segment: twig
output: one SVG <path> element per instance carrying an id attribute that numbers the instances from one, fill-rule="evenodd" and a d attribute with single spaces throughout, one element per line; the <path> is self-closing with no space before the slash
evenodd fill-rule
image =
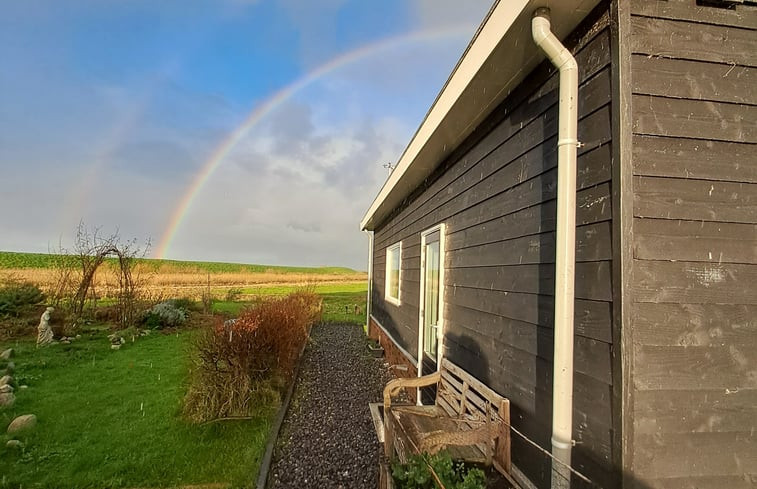
<path id="1" fill-rule="evenodd" d="M 251 416 L 230 416 L 226 417 L 218 418 L 201 423 L 201 425 L 206 425 L 222 421 L 239 420 L 250 420 L 255 418 Z"/>

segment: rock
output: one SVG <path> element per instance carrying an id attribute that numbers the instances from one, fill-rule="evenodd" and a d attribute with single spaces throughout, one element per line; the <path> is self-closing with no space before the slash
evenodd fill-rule
<path id="1" fill-rule="evenodd" d="M 7 434 L 12 434 L 21 432 L 33 429 L 36 425 L 37 421 L 36 415 L 32 414 L 27 414 L 16 417 L 9 425 L 7 429 Z"/>
<path id="2" fill-rule="evenodd" d="M 71 342 L 69 339 L 65 339 L 60 341 L 61 344 L 70 344 Z"/>
<path id="3" fill-rule="evenodd" d="M 19 389 L 24 390 L 22 389 L 27 389 L 28 387 L 28 385 L 21 385 L 20 384 Z"/>
<path id="4" fill-rule="evenodd" d="M 77 334 L 75 337 L 76 339 L 80 339 L 81 338 L 81 334 Z"/>
<path id="5" fill-rule="evenodd" d="M 6 442 L 6 447 L 13 449 L 22 449 L 24 445 L 23 444 L 23 443 L 18 440 L 12 439 L 13 440 L 8 440 L 7 444 Z"/>
<path id="6" fill-rule="evenodd" d="M 121 345 L 119 344 L 112 344 L 111 347 L 112 350 L 119 350 L 121 347 Z"/>
<path id="7" fill-rule="evenodd" d="M 10 393 L 0 393 L 0 407 L 12 407 L 15 403 L 15 396 L 12 392 Z"/>
<path id="8" fill-rule="evenodd" d="M 14 390 L 13 386 L 12 386 L 8 384 L 2 384 L 4 385 L 0 385 L 0 394 L 5 393 L 12 393 Z"/>
<path id="9" fill-rule="evenodd" d="M 11 348 L 9 348 L 0 353 L 0 360 L 6 360 L 4 361 L 10 360 L 14 353 L 14 350 Z"/>
<path id="10" fill-rule="evenodd" d="M 9 375 L 6 375 L 0 378 L 0 386 L 5 385 L 13 385 L 14 381 L 13 377 Z"/>

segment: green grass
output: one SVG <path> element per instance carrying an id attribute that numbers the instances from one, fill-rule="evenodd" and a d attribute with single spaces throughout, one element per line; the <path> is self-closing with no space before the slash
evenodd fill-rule
<path id="1" fill-rule="evenodd" d="M 16 405 L 12 410 L 0 411 L 0 427 L 4 434 L 6 425 L 15 415 L 34 413 L 38 418 L 38 427 L 25 439 L 26 447 L 22 453 L 5 447 L 6 434 L 0 437 L 0 487 L 155 487 L 216 482 L 231 482 L 235 487 L 251 484 L 255 477 L 275 406 L 268 406 L 260 410 L 258 417 L 250 421 L 230 421 L 201 426 L 188 424 L 180 416 L 181 399 L 184 393 L 187 370 L 186 360 L 191 332 L 171 335 L 155 334 L 130 342 L 118 351 L 111 351 L 104 332 L 94 332 L 68 345 L 55 345 L 38 351 L 31 340 L 2 345 L 16 348 L 16 378 L 19 383 L 28 385 L 29 389 L 18 389 Z"/>
<path id="2" fill-rule="evenodd" d="M 365 324 L 366 320 L 365 312 L 366 304 L 367 282 L 359 283 L 321 284 L 314 287 L 315 292 L 323 296 L 323 320 L 326 321 Z M 244 307 L 248 306 L 251 302 L 239 301 L 213 301 L 213 312 L 233 316 L 238 315 Z M 262 296 L 268 296 L 285 295 L 301 288 L 296 286 L 279 286 L 273 287 L 248 288 L 242 291 L 246 294 L 256 294 Z M 354 308 L 357 304 L 359 308 L 359 313 L 355 315 Z"/>
<path id="3" fill-rule="evenodd" d="M 351 283 L 320 283 L 307 288 L 312 290 L 318 294 L 324 294 L 353 292 L 355 293 L 360 292 L 365 293 L 367 290 L 367 283 L 363 281 Z M 294 285 L 281 285 L 277 286 L 248 287 L 242 289 L 242 294 L 253 294 L 262 296 L 281 295 L 286 295 L 290 293 L 303 288 L 302 286 Z"/>
<path id="4" fill-rule="evenodd" d="M 362 273 L 346 267 L 297 267 L 215 262 L 148 259 L 141 259 L 137 261 L 156 269 L 163 265 L 168 265 L 179 270 L 184 269 L 197 270 L 209 273 L 259 273 L 268 272 L 302 274 L 318 274 L 337 275 Z M 49 268 L 53 266 L 55 261 L 55 255 L 38 253 L 25 253 L 0 251 L 0 269 L 16 268 Z M 115 263 L 113 258 L 106 261 Z"/>

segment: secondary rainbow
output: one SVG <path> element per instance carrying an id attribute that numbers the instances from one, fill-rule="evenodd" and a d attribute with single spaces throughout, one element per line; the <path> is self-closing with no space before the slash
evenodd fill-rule
<path id="1" fill-rule="evenodd" d="M 156 258 L 164 258 L 183 220 L 197 195 L 213 173 L 228 154 L 249 131 L 254 126 L 299 91 L 327 74 L 347 65 L 382 52 L 408 44 L 425 42 L 457 36 L 469 35 L 469 30 L 461 27 L 419 31 L 386 39 L 365 45 L 332 59 L 275 93 L 269 98 L 254 108 L 241 124 L 235 129 L 215 149 L 196 175 L 170 217 L 169 224 L 159 242 L 155 254 Z"/>

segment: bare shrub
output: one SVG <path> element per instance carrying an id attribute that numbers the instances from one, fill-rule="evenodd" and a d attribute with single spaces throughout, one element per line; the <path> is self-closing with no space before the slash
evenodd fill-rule
<path id="1" fill-rule="evenodd" d="M 265 300 L 244 311 L 236 321 L 223 323 L 220 319 L 196 336 L 194 344 L 196 363 L 192 372 L 191 382 L 185 401 L 184 411 L 189 419 L 199 422 L 220 418 L 246 416 L 252 412 L 255 387 L 265 380 L 269 380 L 276 376 L 281 376 L 290 381 L 297 359 L 307 339 L 310 326 L 321 317 L 321 298 L 310 291 L 300 291 L 283 298 Z"/>
<path id="2" fill-rule="evenodd" d="M 141 248 L 135 240 L 123 242 L 117 231 L 104 237 L 100 228 L 89 228 L 81 221 L 76 230 L 73 251 L 60 246 L 53 254 L 53 277 L 50 288 L 53 304 L 57 307 L 65 310 L 70 319 L 66 326 L 67 334 L 73 333 L 84 314 L 86 303 L 95 304 L 100 296 L 95 289 L 99 282 L 97 276 L 101 268 L 116 268 L 118 323 L 120 327 L 125 328 L 135 324 L 139 314 L 138 301 L 140 293 L 147 283 L 136 263 L 147 255 L 150 245 L 149 241 Z M 114 265 L 107 266 L 110 258 Z M 105 283 L 107 287 L 107 277 Z"/>

